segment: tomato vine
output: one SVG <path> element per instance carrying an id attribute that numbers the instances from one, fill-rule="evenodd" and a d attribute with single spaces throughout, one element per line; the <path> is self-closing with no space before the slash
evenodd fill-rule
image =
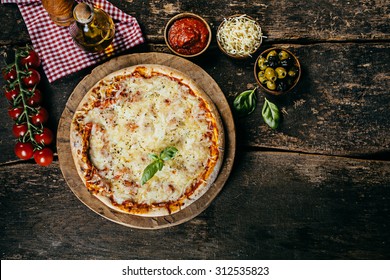
<path id="1" fill-rule="evenodd" d="M 24 160 L 32 158 L 40 165 L 47 166 L 53 161 L 53 152 L 47 145 L 51 145 L 53 138 L 53 134 L 50 129 L 44 126 L 49 116 L 47 110 L 41 106 L 42 95 L 40 91 L 37 87 L 41 79 L 39 72 L 37 69 L 40 65 L 40 59 L 37 53 L 27 45 L 25 48 L 20 48 L 15 51 L 15 58 L 14 63 L 6 66 L 2 72 L 6 82 L 5 95 L 11 106 L 8 111 L 9 115 L 15 122 L 13 129 L 13 133 L 18 139 L 14 149 L 16 155 L 20 158 Z"/>

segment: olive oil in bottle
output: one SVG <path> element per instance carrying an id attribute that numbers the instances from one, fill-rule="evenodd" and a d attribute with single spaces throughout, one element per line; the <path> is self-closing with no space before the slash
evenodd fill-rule
<path id="1" fill-rule="evenodd" d="M 115 27 L 113 21 L 110 16 L 106 14 L 103 10 L 84 3 L 78 3 L 73 10 L 73 14 L 75 21 L 70 27 L 70 34 L 77 45 L 84 50 L 90 52 L 100 52 L 107 48 L 111 43 L 114 37 L 115 31 Z"/>

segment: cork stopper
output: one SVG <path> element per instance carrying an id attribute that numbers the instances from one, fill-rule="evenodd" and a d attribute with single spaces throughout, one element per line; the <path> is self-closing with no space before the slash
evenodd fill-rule
<path id="1" fill-rule="evenodd" d="M 82 23 L 87 23 L 91 21 L 93 16 L 93 7 L 92 7 L 89 5 L 84 3 L 80 3 L 78 4 L 77 4 L 73 11 L 74 18 L 79 22 Z"/>

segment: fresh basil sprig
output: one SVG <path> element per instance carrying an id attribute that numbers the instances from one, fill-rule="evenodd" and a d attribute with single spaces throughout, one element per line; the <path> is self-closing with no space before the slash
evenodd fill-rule
<path id="1" fill-rule="evenodd" d="M 257 87 L 252 90 L 247 90 L 237 95 L 233 103 L 234 108 L 239 115 L 241 116 L 245 116 L 251 114 L 255 109 L 257 104 L 257 100 L 255 92 L 256 92 Z"/>
<path id="2" fill-rule="evenodd" d="M 155 154 L 149 154 L 149 158 L 153 160 L 153 162 L 151 163 L 144 169 L 141 180 L 141 185 L 142 185 L 152 178 L 158 171 L 161 171 L 164 165 L 164 161 L 170 160 L 170 159 L 174 158 L 178 151 L 175 147 L 167 147 L 161 152 L 159 156 Z"/>
<path id="3" fill-rule="evenodd" d="M 279 125 L 280 115 L 278 107 L 273 103 L 271 102 L 266 98 L 265 97 L 265 102 L 262 109 L 262 114 L 263 118 L 267 125 L 271 127 L 272 129 L 276 129 Z"/>

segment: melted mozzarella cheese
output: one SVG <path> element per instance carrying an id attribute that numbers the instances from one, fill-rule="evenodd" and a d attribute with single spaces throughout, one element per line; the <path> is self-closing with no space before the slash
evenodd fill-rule
<path id="1" fill-rule="evenodd" d="M 210 132 L 208 120 L 200 98 L 191 94 L 189 88 L 165 76 L 154 76 L 146 78 L 129 77 L 125 80 L 121 80 L 115 101 L 101 108 L 95 108 L 88 111 L 84 122 L 93 124 L 90 140 L 90 148 L 89 153 L 92 164 L 97 168 L 100 175 L 109 185 L 115 201 L 120 204 L 125 201 L 148 204 L 175 201 L 180 198 L 202 173 L 210 157 L 210 149 L 211 141 L 205 135 Z M 167 146 L 175 146 L 179 151 L 174 159 L 166 161 L 162 170 L 156 173 L 154 177 L 142 186 L 140 182 L 143 171 L 151 161 L 147 154 L 159 154 Z M 104 98 L 106 88 L 102 86 L 100 95 Z"/>

